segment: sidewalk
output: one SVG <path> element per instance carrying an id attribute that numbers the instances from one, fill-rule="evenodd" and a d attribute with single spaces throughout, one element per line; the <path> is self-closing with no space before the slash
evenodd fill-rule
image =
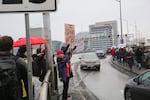
<path id="1" fill-rule="evenodd" d="M 111 58 L 110 60 L 110 64 L 112 64 L 114 68 L 115 67 L 117 69 L 121 71 L 124 70 L 130 72 L 131 72 L 129 67 L 127 63 L 121 63 L 116 60 L 114 62 Z M 141 73 L 146 70 L 147 70 L 147 69 L 143 67 L 140 69 L 139 69 L 135 66 L 133 66 L 132 69 L 132 73 L 136 75 L 137 75 Z M 121 69 L 120 70 L 120 68 L 121 68 Z"/>

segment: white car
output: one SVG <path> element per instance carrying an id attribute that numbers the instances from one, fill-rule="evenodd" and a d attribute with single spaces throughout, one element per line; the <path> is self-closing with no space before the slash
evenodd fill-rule
<path id="1" fill-rule="evenodd" d="M 100 60 L 95 53 L 86 53 L 84 54 L 80 57 L 80 69 L 83 69 L 81 70 L 86 69 L 95 69 L 99 71 L 100 71 L 100 65 L 101 67 Z"/>

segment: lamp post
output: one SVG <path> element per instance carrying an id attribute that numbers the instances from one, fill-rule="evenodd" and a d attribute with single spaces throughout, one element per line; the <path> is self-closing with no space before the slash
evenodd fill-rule
<path id="1" fill-rule="evenodd" d="M 124 19 L 121 20 L 126 21 L 127 33 L 128 35 L 129 33 L 129 29 L 128 24 L 128 20 Z"/>
<path id="2" fill-rule="evenodd" d="M 121 36 L 120 36 L 121 38 L 120 41 L 122 45 L 124 43 L 123 39 L 123 35 L 122 22 L 122 13 L 121 4 L 121 0 L 117 0 L 115 1 L 119 2 L 120 8 L 120 26 Z"/>

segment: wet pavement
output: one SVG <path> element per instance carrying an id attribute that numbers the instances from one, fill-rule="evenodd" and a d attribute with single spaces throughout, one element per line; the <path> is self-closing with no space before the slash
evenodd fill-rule
<path id="1" fill-rule="evenodd" d="M 82 81 L 80 76 L 77 71 L 77 67 L 74 71 L 73 69 L 73 73 L 74 77 L 70 79 L 69 90 L 68 92 L 70 96 L 68 99 L 69 100 L 99 100 L 86 86 L 83 81 Z M 63 84 L 59 81 L 58 80 L 58 85 L 60 97 L 60 100 L 61 100 L 62 95 L 60 94 L 62 94 Z M 78 63 L 74 63 L 73 66 L 76 66 L 74 67 L 78 66 Z"/>
<path id="2" fill-rule="evenodd" d="M 91 92 L 91 90 L 88 86 L 87 88 L 87 84 L 85 85 L 84 81 L 82 79 L 82 74 L 81 76 L 78 67 L 77 69 L 78 63 L 74 63 L 73 65 L 74 69 L 73 72 L 74 76 L 71 80 L 70 78 L 69 91 L 69 95 L 71 96 L 67 99 L 70 100 L 105 100 L 101 98 L 101 99 L 98 98 L 92 90 Z M 132 72 L 130 72 L 130 68 L 126 65 L 128 64 L 124 64 L 117 62 L 119 61 L 112 61 L 110 57 L 109 61 L 110 65 L 114 67 L 116 69 L 122 73 L 126 74 L 130 77 L 133 77 L 141 73 L 147 69 L 143 68 L 140 71 L 137 67 L 133 66 L 133 68 Z M 63 87 L 63 84 L 58 80 L 59 93 L 60 95 L 59 94 L 60 100 L 61 100 L 62 95 L 61 95 Z M 124 90 L 120 90 L 121 94 L 124 94 L 122 93 L 123 91 Z M 101 91 L 102 92 L 98 95 L 102 95 L 102 93 L 105 94 Z M 109 65 L 107 64 L 105 64 L 105 67 Z M 102 74 L 102 72 L 99 73 Z M 101 74 L 100 76 L 102 76 Z M 108 94 L 108 91 L 107 92 Z"/>
<path id="3" fill-rule="evenodd" d="M 121 72 L 126 74 L 130 76 L 135 76 L 145 71 L 146 69 L 147 71 L 147 69 L 143 67 L 140 69 L 138 67 L 134 66 L 132 67 L 132 71 L 130 71 L 130 69 L 127 63 L 119 63 L 117 60 L 113 61 L 110 57 L 110 64 L 116 69 Z"/>

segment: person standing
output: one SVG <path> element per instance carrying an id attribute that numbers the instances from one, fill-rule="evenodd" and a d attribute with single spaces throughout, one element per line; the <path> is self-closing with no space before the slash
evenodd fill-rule
<path id="1" fill-rule="evenodd" d="M 132 71 L 132 67 L 134 64 L 133 54 L 132 50 L 129 50 L 126 55 L 128 66 L 129 64 L 130 70 L 131 71 Z"/>
<path id="2" fill-rule="evenodd" d="M 60 82 L 61 80 L 63 83 L 63 93 L 62 100 L 67 100 L 68 96 L 68 92 L 69 84 L 70 74 L 72 73 L 68 73 L 69 71 L 68 72 L 69 65 L 68 65 L 70 60 L 70 56 L 71 58 L 70 53 L 66 53 L 65 55 L 63 50 L 57 50 L 56 52 L 57 60 L 59 75 Z"/>
<path id="3" fill-rule="evenodd" d="M 142 58 L 143 54 L 141 50 L 139 49 L 141 48 L 137 48 L 137 50 L 135 52 L 135 58 L 138 64 L 139 65 L 137 65 L 140 70 L 142 66 L 142 64 L 141 66 L 142 60 Z"/>
<path id="4" fill-rule="evenodd" d="M 36 54 L 35 54 L 31 57 L 33 57 L 33 60 L 37 65 L 36 69 L 35 69 L 33 74 L 35 74 L 33 75 L 39 77 L 39 79 L 42 83 L 43 81 L 45 76 L 47 71 L 46 72 L 47 68 L 46 70 L 46 64 L 45 53 L 45 49 L 39 48 L 36 50 Z"/>
<path id="5" fill-rule="evenodd" d="M 26 89 L 28 93 L 28 85 L 27 70 L 26 63 L 21 59 L 20 58 L 13 55 L 13 41 L 12 37 L 8 36 L 4 36 L 0 37 L 0 100 L 23 100 L 22 93 L 23 95 L 22 89 L 22 85 L 21 80 L 25 81 L 24 82 L 25 89 Z M 26 100 L 28 100 L 28 97 L 26 97 Z"/>
<path id="6" fill-rule="evenodd" d="M 115 59 L 116 49 L 114 48 L 111 49 L 111 54 L 114 62 Z"/>

